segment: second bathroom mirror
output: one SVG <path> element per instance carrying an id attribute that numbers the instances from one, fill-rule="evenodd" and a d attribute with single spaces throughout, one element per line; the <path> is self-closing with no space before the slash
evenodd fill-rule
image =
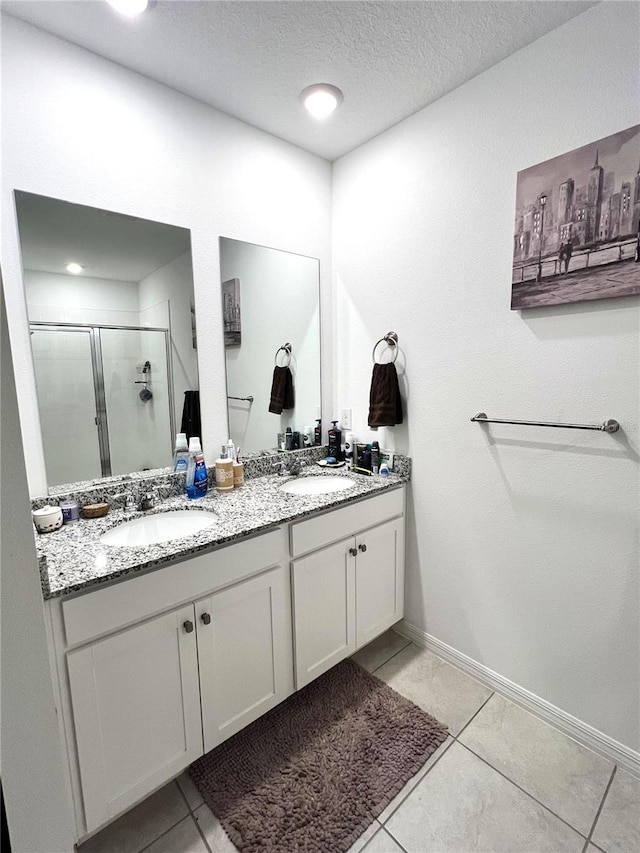
<path id="1" fill-rule="evenodd" d="M 19 191 L 15 197 L 48 487 L 165 467 L 172 463 L 173 438 L 198 389 L 196 337 L 190 233 L 187 229 Z"/>
<path id="2" fill-rule="evenodd" d="M 221 237 L 220 249 L 228 413 L 230 438 L 247 454 L 278 448 L 278 434 L 285 434 L 287 427 L 301 436 L 306 426 L 313 429 L 316 418 L 321 418 L 319 260 L 283 251 Z M 288 399 L 281 412 L 269 411 L 275 365 L 290 368 L 293 399 Z"/>

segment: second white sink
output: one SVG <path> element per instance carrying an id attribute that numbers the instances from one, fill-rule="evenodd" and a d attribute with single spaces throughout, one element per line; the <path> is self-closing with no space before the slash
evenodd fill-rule
<path id="1" fill-rule="evenodd" d="M 100 542 L 105 545 L 120 547 L 144 546 L 166 542 L 199 532 L 215 524 L 217 518 L 212 512 L 201 509 L 192 510 L 175 510 L 145 516 L 127 521 L 109 530 L 100 536 Z"/>
<path id="2" fill-rule="evenodd" d="M 279 487 L 281 491 L 292 494 L 302 496 L 313 496 L 338 492 L 352 488 L 354 485 L 353 481 L 345 477 L 339 476 L 313 476 L 290 480 Z"/>

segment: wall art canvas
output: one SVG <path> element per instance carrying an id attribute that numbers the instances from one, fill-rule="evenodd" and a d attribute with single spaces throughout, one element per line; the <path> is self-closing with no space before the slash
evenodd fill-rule
<path id="1" fill-rule="evenodd" d="M 240 278 L 234 278 L 222 283 L 223 324 L 224 332 L 224 342 L 225 346 L 239 346 L 241 343 L 241 323 L 240 300 Z"/>
<path id="2" fill-rule="evenodd" d="M 604 138 L 519 172 L 517 177 L 511 309 L 520 309 L 640 294 L 640 124 Z"/>

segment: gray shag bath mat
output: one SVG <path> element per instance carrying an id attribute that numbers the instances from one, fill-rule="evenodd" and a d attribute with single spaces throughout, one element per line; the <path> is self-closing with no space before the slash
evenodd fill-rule
<path id="1" fill-rule="evenodd" d="M 447 737 L 446 727 L 349 659 L 344 661 L 190 766 L 190 774 L 208 806 L 221 823 L 234 845 L 244 853 L 345 853 Z"/>

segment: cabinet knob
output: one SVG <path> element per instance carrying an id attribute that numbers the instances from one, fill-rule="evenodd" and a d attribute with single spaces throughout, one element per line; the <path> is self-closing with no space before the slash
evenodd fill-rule
<path id="1" fill-rule="evenodd" d="M 211 621 L 211 617 L 209 613 L 205 612 L 201 614 L 201 620 L 205 625 L 209 625 Z"/>
<path id="2" fill-rule="evenodd" d="M 186 633 L 190 633 L 194 631 L 194 626 L 192 622 L 190 620 L 186 620 L 183 624 L 183 627 Z"/>
<path id="3" fill-rule="evenodd" d="M 357 550 L 355 547 L 351 547 L 350 549 L 349 547 L 349 554 L 352 556 L 356 556 L 357 554 Z"/>
<path id="4" fill-rule="evenodd" d="M 366 552 L 367 550 L 367 548 L 366 544 L 362 543 L 358 545 L 358 549 L 362 552 Z"/>

